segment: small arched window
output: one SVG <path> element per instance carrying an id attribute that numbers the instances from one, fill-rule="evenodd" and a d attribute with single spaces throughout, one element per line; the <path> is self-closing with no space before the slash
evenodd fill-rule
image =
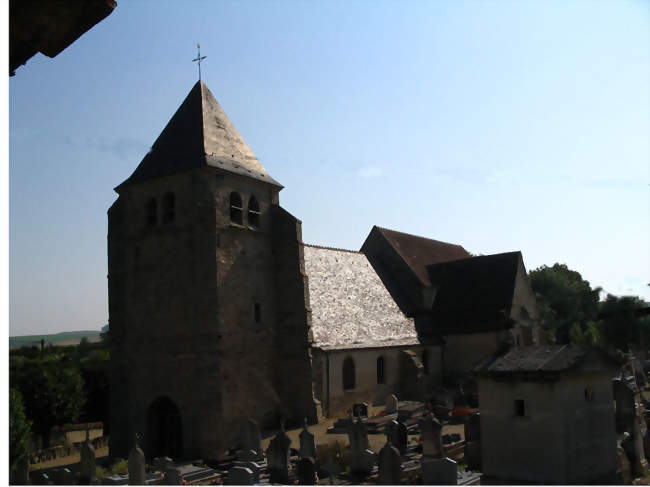
<path id="1" fill-rule="evenodd" d="M 230 214 L 231 222 L 242 225 L 243 221 L 242 200 L 240 196 L 237 192 L 232 192 L 230 196 Z"/>
<path id="2" fill-rule="evenodd" d="M 260 213 L 259 204 L 255 196 L 251 196 L 248 203 L 248 222 L 251 226 L 255 227 L 259 227 L 260 217 Z"/>
<path id="3" fill-rule="evenodd" d="M 377 371 L 377 384 L 385 384 L 385 362 L 383 356 L 378 356 L 376 365 Z"/>
<path id="4" fill-rule="evenodd" d="M 168 223 L 173 222 L 175 218 L 175 196 L 173 192 L 168 192 L 163 196 L 162 203 L 162 223 Z"/>
<path id="5" fill-rule="evenodd" d="M 346 357 L 343 363 L 343 390 L 353 390 L 355 387 L 355 366 L 354 361 L 352 357 Z"/>
<path id="6" fill-rule="evenodd" d="M 152 226 L 156 225 L 157 221 L 157 204 L 155 198 L 151 198 L 147 200 L 145 208 L 146 218 L 146 222 L 147 226 Z"/>
<path id="7" fill-rule="evenodd" d="M 425 375 L 429 375 L 429 351 L 425 348 L 422 353 L 422 359 L 423 371 Z"/>

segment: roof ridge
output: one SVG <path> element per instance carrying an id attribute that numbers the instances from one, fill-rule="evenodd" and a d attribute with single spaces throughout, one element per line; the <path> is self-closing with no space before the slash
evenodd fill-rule
<path id="1" fill-rule="evenodd" d="M 324 246 L 323 245 L 309 244 L 304 242 L 300 243 L 304 246 L 321 249 L 339 251 L 351 253 L 362 254 L 362 252 L 353 250 L 334 247 Z"/>
<path id="2" fill-rule="evenodd" d="M 427 240 L 443 244 L 448 245 L 464 248 L 462 245 L 444 241 L 439 240 L 410 233 L 400 231 L 376 225 L 373 225 L 380 230 L 386 230 L 390 232 L 398 233 L 404 235 L 420 239 Z"/>

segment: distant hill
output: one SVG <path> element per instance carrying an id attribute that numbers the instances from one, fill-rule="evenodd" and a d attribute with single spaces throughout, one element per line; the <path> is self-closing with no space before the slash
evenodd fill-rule
<path id="1" fill-rule="evenodd" d="M 10 349 L 28 346 L 40 346 L 41 340 L 44 339 L 46 345 L 50 343 L 61 346 L 66 345 L 75 345 L 79 343 L 83 337 L 87 337 L 90 342 L 95 342 L 100 340 L 100 331 L 96 330 L 92 330 L 88 331 L 81 331 L 61 332 L 56 334 L 42 335 L 33 335 L 9 337 L 9 345 Z"/>

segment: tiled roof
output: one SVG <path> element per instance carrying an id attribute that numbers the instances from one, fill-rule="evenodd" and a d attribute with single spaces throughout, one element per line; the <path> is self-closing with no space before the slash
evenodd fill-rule
<path id="1" fill-rule="evenodd" d="M 454 332 L 467 332 L 490 328 L 506 327 L 510 314 L 519 265 L 522 260 L 520 251 L 498 254 L 481 256 L 435 264 L 427 267 L 432 286 L 437 289 L 431 315 L 434 328 Z"/>
<path id="2" fill-rule="evenodd" d="M 229 119 L 206 85 L 200 80 L 194 86 L 154 143 L 151 150 L 143 159 L 131 176 L 117 187 L 165 176 L 200 167 L 210 166 L 245 175 L 278 186 L 258 160 Z"/>
<path id="3" fill-rule="evenodd" d="M 406 317 L 399 309 L 364 255 L 359 252 L 304 245 L 305 270 L 308 277 L 314 346 L 326 348 L 352 348 L 364 346 L 388 346 L 392 344 L 417 344 L 417 335 L 412 319 Z"/>
<path id="4" fill-rule="evenodd" d="M 377 229 L 395 249 L 408 264 L 423 284 L 429 284 L 430 282 L 426 266 L 433 264 L 470 257 L 470 255 L 462 246 L 413 235 L 379 227 Z"/>

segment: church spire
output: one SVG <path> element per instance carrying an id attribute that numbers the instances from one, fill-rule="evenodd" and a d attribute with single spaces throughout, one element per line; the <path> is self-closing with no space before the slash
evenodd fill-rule
<path id="1" fill-rule="evenodd" d="M 210 166 L 256 179 L 281 187 L 279 183 L 272 178 L 258 160 L 229 119 L 206 85 L 199 80 L 194 86 L 154 143 L 150 151 L 143 159 L 131 176 L 117 187 L 116 190 L 128 185 L 201 167 Z"/>

